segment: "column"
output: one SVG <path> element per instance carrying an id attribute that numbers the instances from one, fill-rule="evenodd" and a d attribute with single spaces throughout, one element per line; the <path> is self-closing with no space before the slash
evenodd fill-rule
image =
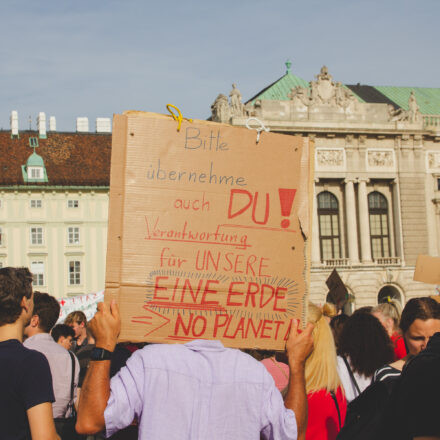
<path id="1" fill-rule="evenodd" d="M 313 210 L 312 221 L 312 242 L 311 257 L 312 265 L 320 265 L 320 253 L 319 232 L 318 214 L 317 212 L 318 208 L 317 199 L 317 194 L 316 185 L 319 179 L 315 179 L 314 186 Z"/>
<path id="2" fill-rule="evenodd" d="M 395 239 L 397 255 L 400 259 L 401 264 L 404 265 L 404 257 L 403 238 L 403 234 L 401 212 L 400 196 L 399 183 L 397 177 L 393 182 L 393 192 L 392 196 L 393 206 L 393 218 L 395 225 L 394 224 Z"/>
<path id="3" fill-rule="evenodd" d="M 369 216 L 368 203 L 366 183 L 368 182 L 368 179 L 359 179 L 358 192 L 359 225 L 360 231 L 361 259 L 363 263 L 369 263 L 372 261 L 371 252 L 370 229 L 369 228 Z"/>
<path id="4" fill-rule="evenodd" d="M 354 183 L 354 179 L 345 179 L 345 191 L 346 213 L 347 234 L 348 248 L 348 253 L 349 259 L 351 263 L 359 263 L 358 247 L 357 228 L 356 209 L 355 202 Z"/>

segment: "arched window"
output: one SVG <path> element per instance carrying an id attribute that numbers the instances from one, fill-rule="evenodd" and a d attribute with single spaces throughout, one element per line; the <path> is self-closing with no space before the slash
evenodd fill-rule
<path id="1" fill-rule="evenodd" d="M 319 227 L 320 249 L 322 261 L 332 259 L 341 258 L 340 243 L 339 220 L 339 208 L 337 199 L 332 193 L 325 191 L 320 193 L 317 197 Z"/>
<path id="2" fill-rule="evenodd" d="M 368 195 L 369 216 L 370 231 L 372 255 L 374 261 L 378 258 L 389 257 L 390 253 L 389 225 L 388 220 L 388 204 L 386 198 L 379 192 L 375 191 Z"/>
<path id="3" fill-rule="evenodd" d="M 391 285 L 385 285 L 385 286 L 381 288 L 378 294 L 378 304 L 388 302 L 388 301 L 393 299 L 397 300 L 401 305 L 402 303 L 402 298 L 400 293 L 397 288 Z"/>

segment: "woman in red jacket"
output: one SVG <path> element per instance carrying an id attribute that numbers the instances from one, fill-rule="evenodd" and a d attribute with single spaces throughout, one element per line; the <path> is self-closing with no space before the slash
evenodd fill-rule
<path id="1" fill-rule="evenodd" d="M 397 300 L 387 297 L 387 302 L 381 303 L 376 306 L 372 309 L 372 314 L 382 323 L 393 343 L 394 353 L 394 361 L 404 358 L 407 354 L 404 340 L 399 328 L 399 325 L 402 311 L 400 304 Z"/>
<path id="2" fill-rule="evenodd" d="M 307 360 L 305 368 L 306 387 L 308 402 L 308 422 L 306 434 L 306 440 L 334 440 L 344 423 L 347 405 L 345 397 L 337 371 L 337 361 L 335 345 L 331 329 L 319 307 L 310 303 L 308 309 L 308 321 L 315 325 L 313 334 L 314 342 L 314 350 Z"/>

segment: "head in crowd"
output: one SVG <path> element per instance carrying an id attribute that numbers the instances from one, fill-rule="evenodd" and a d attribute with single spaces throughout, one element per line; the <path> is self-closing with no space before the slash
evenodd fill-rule
<path id="1" fill-rule="evenodd" d="M 358 312 L 349 317 L 342 330 L 339 341 L 338 352 L 341 355 L 349 358 L 352 367 L 354 371 L 367 377 L 372 376 L 375 370 L 393 361 L 394 357 L 394 352 L 392 342 L 386 331 L 378 319 L 369 313 Z"/>
<path id="2" fill-rule="evenodd" d="M 397 300 L 387 297 L 387 302 L 381 303 L 376 306 L 372 308 L 372 313 L 382 324 L 390 337 L 397 332 L 399 332 L 399 327 L 400 317 L 402 312 L 400 304 Z"/>
<path id="3" fill-rule="evenodd" d="M 373 307 L 371 306 L 364 306 L 360 308 L 355 310 L 353 314 L 359 314 L 363 313 L 370 314 L 372 311 Z"/>
<path id="4" fill-rule="evenodd" d="M 36 292 L 34 294 L 34 308 L 31 320 L 25 331 L 26 336 L 30 337 L 38 333 L 49 333 L 52 328 L 56 323 L 59 317 L 60 311 L 60 304 L 54 297 L 46 293 Z"/>
<path id="5" fill-rule="evenodd" d="M 0 269 L 0 326 L 14 323 L 19 319 L 24 309 L 26 317 L 23 325 L 27 325 L 32 315 L 33 307 L 32 282 L 32 273 L 26 268 L 20 268 L 6 267 Z"/>
<path id="6" fill-rule="evenodd" d="M 81 311 L 75 311 L 68 314 L 64 322 L 68 326 L 72 327 L 75 333 L 75 338 L 85 338 L 87 335 L 87 319 L 85 314 Z"/>
<path id="7" fill-rule="evenodd" d="M 54 340 L 59 344 L 68 350 L 71 350 L 72 341 L 75 336 L 75 332 L 74 332 L 73 328 L 65 324 L 58 324 L 53 327 L 51 334 Z"/>
<path id="8" fill-rule="evenodd" d="M 315 305 L 309 302 L 308 311 L 308 322 L 315 324 L 313 332 L 314 348 L 306 363 L 305 369 L 306 387 L 307 394 L 324 389 L 328 391 L 335 391 L 340 385 L 340 381 L 337 370 L 337 365 L 336 350 L 331 329 L 321 309 Z"/>
<path id="9" fill-rule="evenodd" d="M 330 324 L 330 325 L 333 335 L 336 347 L 338 349 L 340 336 L 344 325 L 349 318 L 349 316 L 344 314 L 340 314 L 340 315 L 335 316 L 331 319 Z"/>
<path id="10" fill-rule="evenodd" d="M 440 331 L 440 305 L 433 299 L 428 297 L 410 299 L 405 306 L 403 310 L 400 322 L 400 328 L 406 344 L 409 355 L 417 355 L 420 351 L 424 350 L 430 337 L 435 333 Z"/>
<path id="11" fill-rule="evenodd" d="M 335 305 L 331 303 L 326 302 L 323 306 L 322 309 L 323 316 L 326 318 L 328 323 L 330 322 L 331 318 L 332 318 L 337 315 L 337 309 Z"/>

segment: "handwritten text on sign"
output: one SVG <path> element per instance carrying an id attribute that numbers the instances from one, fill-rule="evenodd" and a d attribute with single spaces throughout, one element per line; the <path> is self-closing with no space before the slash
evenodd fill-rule
<path id="1" fill-rule="evenodd" d="M 170 342 L 183 342 L 198 338 L 207 339 L 221 339 L 225 345 L 239 347 L 282 348 L 292 319 L 302 317 L 307 286 L 307 252 L 308 212 L 310 172 L 307 141 L 301 138 L 266 133 L 257 146 L 255 141 L 256 133 L 245 129 L 198 121 L 183 124 L 180 134 L 171 120 L 158 115 L 136 113 L 116 117 L 113 150 L 106 297 L 118 296 L 123 313 L 122 339 Z M 115 163 L 114 157 L 122 157 L 126 160 Z"/>

